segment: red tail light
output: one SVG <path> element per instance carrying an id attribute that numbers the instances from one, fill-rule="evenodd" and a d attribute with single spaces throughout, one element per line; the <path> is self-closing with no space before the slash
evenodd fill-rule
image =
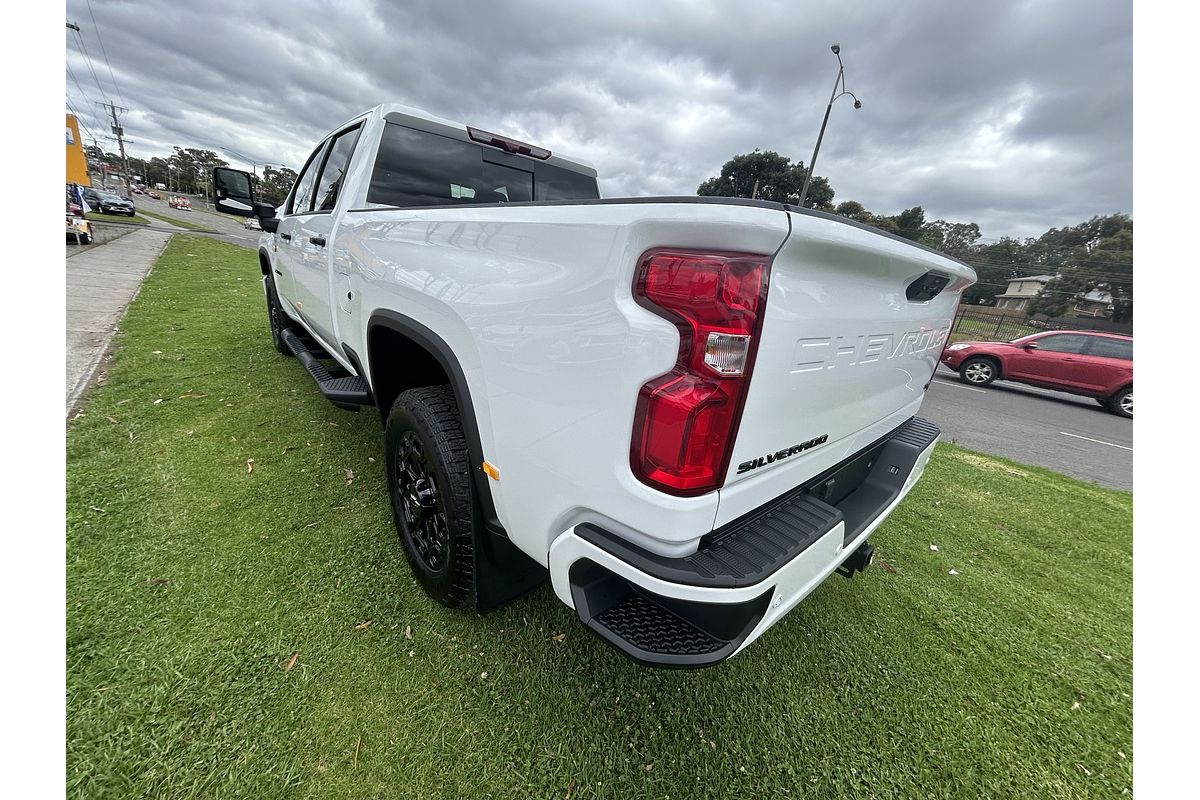
<path id="1" fill-rule="evenodd" d="M 747 391 L 764 310 L 770 266 L 770 256 L 733 253 L 705 253 L 657 248 L 643 254 L 633 288 L 636 302 L 674 323 L 680 332 L 680 352 L 673 370 L 645 384 L 640 390 L 631 449 L 631 464 L 634 474 L 645 483 L 674 495 L 687 496 L 702 494 L 722 486 Z"/>

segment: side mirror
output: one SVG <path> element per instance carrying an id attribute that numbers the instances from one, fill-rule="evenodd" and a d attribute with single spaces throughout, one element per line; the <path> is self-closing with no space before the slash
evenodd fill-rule
<path id="1" fill-rule="evenodd" d="M 263 231 L 271 233 L 275 233 L 278 228 L 280 220 L 276 217 L 276 208 L 271 204 L 259 202 L 255 202 L 253 208 L 253 215 L 259 219 Z"/>
<path id="2" fill-rule="evenodd" d="M 1031 341 L 1023 344 L 1023 349 L 1031 351 L 1038 349 L 1038 343 L 1035 341 Z"/>
<path id="3" fill-rule="evenodd" d="M 229 214 L 246 217 L 255 215 L 256 211 L 250 174 L 245 172 L 224 167 L 216 167 L 213 171 L 214 203 L 217 210 Z"/>

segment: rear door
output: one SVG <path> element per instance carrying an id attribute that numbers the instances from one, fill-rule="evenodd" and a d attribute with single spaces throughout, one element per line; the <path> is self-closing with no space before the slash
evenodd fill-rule
<path id="1" fill-rule="evenodd" d="M 361 129 L 360 124 L 340 131 L 331 137 L 329 146 L 323 156 L 315 185 L 311 211 L 298 218 L 295 233 L 297 257 L 294 274 L 296 298 L 302 305 L 301 314 L 311 329 L 329 349 L 340 350 L 333 324 L 333 305 L 331 295 L 334 279 L 330 268 L 331 260 L 330 255 L 335 222 L 334 212 L 341 185 Z"/>
<path id="2" fill-rule="evenodd" d="M 1082 357 L 1083 378 L 1091 390 L 1101 394 L 1107 394 L 1132 381 L 1132 341 L 1124 338 L 1097 335 L 1088 337 L 1087 347 Z"/>
<path id="3" fill-rule="evenodd" d="M 311 214 L 316 181 L 327 142 L 323 141 L 311 154 L 285 204 L 279 226 L 275 235 L 274 277 L 281 299 L 304 319 L 303 298 L 299 296 L 295 277 L 302 261 L 304 240 L 300 236 L 301 223 Z"/>

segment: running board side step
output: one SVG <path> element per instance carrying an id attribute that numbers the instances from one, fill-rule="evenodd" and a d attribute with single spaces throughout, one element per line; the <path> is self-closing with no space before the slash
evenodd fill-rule
<path id="1" fill-rule="evenodd" d="M 306 345 L 299 335 L 289 328 L 282 331 L 281 336 L 284 343 L 305 368 L 316 383 L 319 391 L 335 406 L 346 410 L 357 411 L 361 406 L 374 404 L 367 382 L 360 376 L 351 375 L 338 365 L 333 368 L 338 374 L 330 371 Z"/>

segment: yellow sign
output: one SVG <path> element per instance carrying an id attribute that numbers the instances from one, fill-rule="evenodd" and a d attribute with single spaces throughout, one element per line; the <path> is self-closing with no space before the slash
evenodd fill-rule
<path id="1" fill-rule="evenodd" d="M 70 114 L 66 114 L 66 182 L 79 184 L 85 186 L 90 185 L 86 158 L 76 118 Z"/>

